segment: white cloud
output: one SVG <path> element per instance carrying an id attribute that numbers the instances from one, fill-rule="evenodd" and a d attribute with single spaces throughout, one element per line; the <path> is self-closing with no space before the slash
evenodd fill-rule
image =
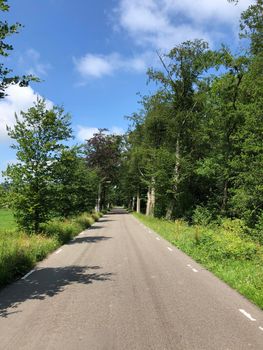
<path id="1" fill-rule="evenodd" d="M 255 0 L 239 0 L 237 5 L 231 4 L 226 0 L 118 0 L 118 4 L 113 13 L 113 28 L 123 30 L 129 35 L 132 40 L 130 46 L 137 45 L 136 50 L 143 53 L 134 55 L 134 57 L 125 57 L 116 52 L 106 55 L 94 54 L 88 53 L 84 56 L 79 58 L 74 58 L 74 63 L 76 69 L 85 80 L 77 84 L 78 86 L 85 85 L 86 78 L 100 78 L 104 76 L 111 76 L 118 71 L 133 72 L 144 73 L 149 66 L 155 66 L 157 61 L 154 51 L 159 50 L 166 52 L 170 50 L 176 45 L 186 40 L 203 39 L 208 42 L 212 48 L 215 42 L 225 42 L 226 36 L 236 38 L 237 31 L 240 15 L 249 5 L 255 2 Z"/>
<path id="2" fill-rule="evenodd" d="M 151 58 L 152 54 L 146 53 L 136 56 L 130 58 L 126 58 L 117 53 L 112 53 L 108 55 L 97 55 L 89 53 L 82 57 L 73 59 L 76 68 L 83 78 L 101 78 L 102 76 L 115 74 L 113 72 L 120 71 L 145 72 L 147 68 L 147 62 Z"/>
<path id="3" fill-rule="evenodd" d="M 37 101 L 37 97 L 40 97 L 30 86 L 26 87 L 21 87 L 17 85 L 10 85 L 6 90 L 7 95 L 4 99 L 0 100 L 0 117 L 1 115 L 0 124 L 0 142 L 5 142 L 9 140 L 6 129 L 7 125 L 13 127 L 15 120 L 14 114 L 17 113 L 19 117 L 20 111 L 27 111 L 31 106 L 32 108 L 33 103 Z M 50 100 L 46 100 L 47 108 L 51 108 L 53 104 Z"/>
<path id="4" fill-rule="evenodd" d="M 154 48 L 169 50 L 175 45 L 183 41 L 198 38 L 202 38 L 213 44 L 213 37 L 219 35 L 218 31 L 223 31 L 222 27 L 226 25 L 236 29 L 241 12 L 254 2 L 253 0 L 240 0 L 237 6 L 230 4 L 225 0 L 143 0 L 120 0 L 119 5 L 116 11 L 118 16 L 120 26 L 129 33 L 136 43 L 145 46 L 150 46 Z M 216 25 L 220 26 L 216 30 L 212 28 Z"/>
<path id="5" fill-rule="evenodd" d="M 21 67 L 23 67 L 23 70 L 25 70 L 27 74 L 31 74 L 36 76 L 39 77 L 48 75 L 49 71 L 52 67 L 50 63 L 45 63 L 41 62 L 41 57 L 40 53 L 36 50 L 32 48 L 29 48 L 25 53 L 25 54 L 20 56 L 18 62 Z"/>
<path id="6" fill-rule="evenodd" d="M 77 127 L 77 137 L 79 141 L 83 142 L 91 138 L 92 138 L 95 133 L 99 132 L 99 129 L 95 127 L 87 127 L 79 125 Z M 125 132 L 123 128 L 115 126 L 114 126 L 109 129 L 109 131 L 105 133 L 108 134 L 122 135 Z"/>

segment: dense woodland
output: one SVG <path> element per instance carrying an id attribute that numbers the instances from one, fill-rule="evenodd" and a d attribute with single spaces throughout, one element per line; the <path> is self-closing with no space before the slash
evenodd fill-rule
<path id="1" fill-rule="evenodd" d="M 130 128 L 124 136 L 109 135 L 103 128 L 83 145 L 69 147 L 67 141 L 72 138 L 70 118 L 61 107 L 46 108 L 45 101 L 39 100 L 34 106 L 19 117 L 14 128 L 7 131 L 14 142 L 18 163 L 9 166 L 5 173 L 5 182 L 0 189 L 0 205 L 12 207 L 20 226 L 31 232 L 39 232 L 42 224 L 54 217 L 69 217 L 95 208 L 99 211 L 114 205 L 122 205 L 147 215 L 161 217 L 171 220 L 181 218 L 191 223 L 219 222 L 224 217 L 240 219 L 250 235 L 259 242 L 263 243 L 263 93 L 263 1 L 259 0 L 243 13 L 240 22 L 240 52 L 234 53 L 224 45 L 218 50 L 211 50 L 206 42 L 200 39 L 185 42 L 175 47 L 168 54 L 158 54 L 161 69 L 149 69 L 147 74 L 150 83 L 156 83 L 157 89 L 153 95 L 142 97 L 140 112 L 129 116 Z M 36 77 L 10 77 L 10 71 L 1 65 L 1 98 L 5 97 L 5 87 L 18 82 L 24 86 Z M 12 47 L 5 44 L 4 38 L 20 28 L 1 23 L 1 55 L 8 55 Z M 1 1 L 1 10 L 9 10 L 5 1 Z"/>
<path id="2" fill-rule="evenodd" d="M 169 219 L 182 218 L 190 222 L 218 220 L 223 217 L 242 219 L 246 226 L 254 229 L 252 234 L 263 242 L 263 113 L 263 2 L 259 0 L 255 5 L 249 7 L 242 15 L 240 23 L 240 44 L 242 48 L 241 53 L 233 53 L 224 45 L 218 50 L 211 50 L 206 42 L 199 40 L 185 42 L 175 47 L 167 55 L 159 55 L 161 70 L 148 69 L 148 78 L 157 84 L 159 90 L 153 95 L 142 98 L 142 111 L 131 116 L 131 128 L 126 137 L 125 151 L 120 167 L 120 190 L 122 200 L 132 209 L 142 210 L 147 214 Z"/>

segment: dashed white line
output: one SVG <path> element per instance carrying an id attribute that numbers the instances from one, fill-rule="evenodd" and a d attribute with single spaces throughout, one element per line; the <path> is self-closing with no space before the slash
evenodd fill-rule
<path id="1" fill-rule="evenodd" d="M 193 272 L 197 273 L 199 271 L 197 269 L 193 268 L 191 264 L 188 264 L 187 266 L 192 269 Z"/>
<path id="2" fill-rule="evenodd" d="M 156 240 L 160 241 L 160 238 L 158 237 L 156 237 Z"/>
<path id="3" fill-rule="evenodd" d="M 256 321 L 256 319 L 252 317 L 249 313 L 242 309 L 239 309 L 240 312 L 244 315 L 250 320 L 252 321 Z"/>
<path id="4" fill-rule="evenodd" d="M 24 279 L 23 280 L 25 279 L 35 271 L 34 269 L 30 271 L 25 275 L 20 279 Z"/>
<path id="5" fill-rule="evenodd" d="M 263 327 L 259 326 L 259 328 L 262 332 L 263 331 Z"/>
<path id="6" fill-rule="evenodd" d="M 59 254 L 62 250 L 61 248 L 59 249 L 55 252 L 55 254 Z"/>
<path id="7" fill-rule="evenodd" d="M 170 251 L 173 251 L 173 249 L 169 247 L 166 248 Z"/>

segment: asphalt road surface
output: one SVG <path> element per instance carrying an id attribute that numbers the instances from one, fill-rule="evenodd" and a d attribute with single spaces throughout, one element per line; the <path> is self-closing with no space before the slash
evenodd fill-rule
<path id="1" fill-rule="evenodd" d="M 0 349 L 9 350 L 76 349 L 99 350 L 142 350 L 146 349 L 213 350 L 263 350 L 263 314 L 260 310 L 191 259 L 137 221 L 123 210 L 115 209 L 112 213 L 105 216 L 91 228 L 78 236 L 70 243 L 63 246 L 38 265 L 36 269 L 0 292 Z"/>

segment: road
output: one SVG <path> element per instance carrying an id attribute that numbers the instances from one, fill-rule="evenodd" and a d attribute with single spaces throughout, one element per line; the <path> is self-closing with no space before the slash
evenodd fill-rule
<path id="1" fill-rule="evenodd" d="M 134 217 L 117 208 L 110 214 L 106 215 L 93 226 L 76 237 L 72 242 L 63 246 L 38 265 L 34 271 L 1 291 L 0 296 L 0 349 L 9 350 L 76 349 L 99 350 L 142 350 L 146 349 L 197 350 L 263 350 L 263 312 L 191 259 L 137 221 Z"/>

